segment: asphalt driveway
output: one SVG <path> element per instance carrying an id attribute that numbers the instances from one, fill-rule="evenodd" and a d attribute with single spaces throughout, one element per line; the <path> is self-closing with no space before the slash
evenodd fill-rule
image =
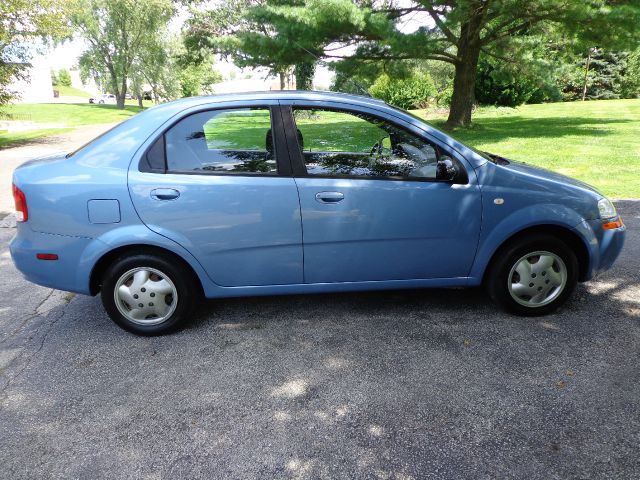
<path id="1" fill-rule="evenodd" d="M 15 271 L 6 247 L 13 230 L 0 228 L 0 478 L 540 478 L 640 478 L 640 202 L 622 202 L 618 206 L 629 228 L 628 241 L 615 269 L 596 281 L 580 286 L 572 301 L 556 315 L 537 319 L 518 318 L 499 312 L 480 291 L 442 290 L 240 299 L 208 302 L 185 331 L 161 338 L 139 338 L 117 328 L 103 312 L 98 298 L 76 297 L 27 284 Z"/>

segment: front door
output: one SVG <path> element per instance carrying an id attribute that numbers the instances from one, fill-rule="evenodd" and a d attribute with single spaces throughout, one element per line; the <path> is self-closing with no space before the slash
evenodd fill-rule
<path id="1" fill-rule="evenodd" d="M 288 122 L 295 122 L 296 135 L 289 135 L 289 142 L 298 145 L 292 152 L 301 154 L 297 161 L 304 164 L 304 174 L 296 175 L 301 207 L 303 230 L 305 282 L 312 283 L 451 278 L 468 276 L 475 254 L 481 222 L 481 200 L 473 171 L 441 147 L 398 125 L 373 115 L 344 110 L 294 106 Z M 460 172 L 456 181 L 440 181 L 437 163 L 446 156 Z"/>
<path id="2" fill-rule="evenodd" d="M 151 229 L 179 243 L 196 257 L 214 282 L 223 287 L 303 283 L 301 222 L 297 188 L 289 172 L 289 160 L 282 135 L 279 106 L 255 108 L 222 108 L 195 113 L 180 120 L 160 137 L 146 155 L 164 156 L 161 161 L 150 159 L 146 165 L 157 164 L 166 165 L 163 172 L 132 165 L 129 180 L 131 196 L 142 221 Z"/>

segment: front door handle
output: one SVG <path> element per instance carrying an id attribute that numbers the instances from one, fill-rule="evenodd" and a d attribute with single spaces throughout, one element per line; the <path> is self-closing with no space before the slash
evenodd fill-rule
<path id="1" fill-rule="evenodd" d="M 155 188 L 150 193 L 151 198 L 158 200 L 172 200 L 176 199 L 180 196 L 180 192 L 178 190 L 171 188 Z"/>
<path id="2" fill-rule="evenodd" d="M 325 192 L 320 192 L 315 195 L 316 200 L 321 203 L 338 203 L 344 199 L 344 195 L 340 192 L 330 191 Z"/>

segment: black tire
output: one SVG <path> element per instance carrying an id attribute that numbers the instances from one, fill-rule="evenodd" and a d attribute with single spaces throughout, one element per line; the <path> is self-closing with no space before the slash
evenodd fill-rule
<path id="1" fill-rule="evenodd" d="M 194 275 L 184 264 L 168 256 L 141 253 L 118 258 L 105 271 L 102 276 L 101 297 L 103 305 L 111 319 L 119 326 L 128 331 L 139 335 L 150 336 L 166 334 L 182 328 L 194 313 L 201 298 L 201 291 Z M 114 292 L 119 279 L 126 273 L 138 268 L 146 268 L 158 271 L 164 275 L 173 285 L 177 293 L 177 300 L 172 313 L 164 320 L 156 324 L 141 324 L 131 320 L 122 314 L 116 302 Z M 173 304 L 173 295 L 170 295 L 168 302 Z M 144 301 L 156 299 L 148 298 Z M 138 322 L 148 321 L 144 319 Z"/>
<path id="2" fill-rule="evenodd" d="M 525 238 L 522 238 L 508 245 L 496 254 L 485 276 L 485 287 L 493 301 L 504 309 L 512 313 L 523 316 L 540 316 L 553 312 L 567 300 L 576 286 L 578 277 L 578 262 L 575 254 L 564 242 L 557 238 L 546 234 L 533 234 Z M 563 287 L 550 302 L 540 306 L 528 306 L 516 301 L 510 292 L 509 282 L 513 282 L 516 277 L 519 283 L 519 276 L 510 278 L 511 271 L 523 257 L 531 253 L 543 251 L 552 253 L 561 259 L 566 269 L 566 281 Z M 541 277 L 528 279 L 526 282 L 543 282 Z M 521 301 L 527 301 L 525 296 Z M 539 288 L 536 283 L 534 288 Z M 558 267 L 555 263 L 553 268 Z M 536 273 L 531 276 L 536 277 Z"/>

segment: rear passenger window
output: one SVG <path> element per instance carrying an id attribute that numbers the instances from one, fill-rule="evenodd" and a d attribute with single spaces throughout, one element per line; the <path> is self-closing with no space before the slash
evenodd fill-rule
<path id="1" fill-rule="evenodd" d="M 277 173 L 270 113 L 268 108 L 242 108 L 236 109 L 214 110 L 191 115 L 182 120 L 165 133 L 167 166 L 169 171 L 196 171 L 232 174 L 273 174 Z"/>

